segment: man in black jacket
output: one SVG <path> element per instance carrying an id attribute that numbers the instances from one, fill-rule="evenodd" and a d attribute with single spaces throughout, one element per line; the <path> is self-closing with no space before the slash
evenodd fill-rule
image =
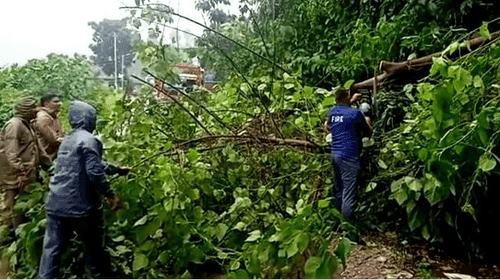
<path id="1" fill-rule="evenodd" d="M 75 231 L 84 244 L 86 256 L 86 265 L 92 278 L 107 277 L 109 272 L 109 259 L 105 257 L 103 243 L 104 232 L 101 200 L 105 195 L 113 212 L 121 207 L 120 199 L 115 195 L 106 179 L 105 174 L 114 173 L 121 175 L 127 174 L 131 169 L 107 166 L 101 159 L 102 153 L 102 144 L 92 133 L 95 127 L 96 119 L 96 110 L 86 103 L 74 100 L 69 111 L 71 124 L 73 129 L 65 138 L 58 151 L 55 175 L 51 178 L 46 205 L 47 211 L 47 227 L 44 238 L 43 251 L 39 274 L 39 278 L 58 278 L 58 265 L 62 249 L 67 245 L 73 231 Z"/>

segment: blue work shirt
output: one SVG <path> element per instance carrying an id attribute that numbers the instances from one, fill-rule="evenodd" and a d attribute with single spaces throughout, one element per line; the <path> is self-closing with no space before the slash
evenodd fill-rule
<path id="1" fill-rule="evenodd" d="M 366 122 L 364 114 L 358 110 L 345 105 L 339 105 L 332 108 L 329 113 L 328 120 L 332 138 L 331 148 L 332 154 L 333 154 L 342 159 L 359 159 L 362 149 L 362 138 L 369 135 L 370 131 L 368 124 Z"/>

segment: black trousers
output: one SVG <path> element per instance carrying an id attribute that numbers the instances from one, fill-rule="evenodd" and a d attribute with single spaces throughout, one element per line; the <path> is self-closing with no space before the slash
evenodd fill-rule
<path id="1" fill-rule="evenodd" d="M 104 235 L 103 216 L 101 211 L 94 211 L 87 216 L 77 217 L 61 217 L 48 214 L 47 220 L 47 227 L 44 238 L 43 249 L 39 273 L 39 278 L 48 279 L 59 278 L 58 272 L 59 272 L 60 257 L 63 250 L 66 246 L 71 246 L 70 240 L 74 232 L 82 242 L 85 250 L 85 264 L 87 271 L 89 277 L 94 278 L 109 277 L 110 265 L 110 260 L 108 255 L 104 250 Z"/>

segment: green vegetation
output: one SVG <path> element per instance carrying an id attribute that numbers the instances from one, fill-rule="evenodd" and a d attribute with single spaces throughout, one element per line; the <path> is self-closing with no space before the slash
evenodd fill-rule
<path id="1" fill-rule="evenodd" d="M 80 57 L 68 58 L 55 56 L 2 70 L 0 74 L 0 121 L 9 119 L 12 102 L 22 94 L 39 93 L 48 88 L 63 90 L 65 102 L 75 98 L 87 100 L 99 108 L 98 132 L 105 144 L 107 160 L 134 168 L 126 178 L 111 178 L 115 190 L 124 198 L 124 209 L 116 214 L 105 212 L 108 232 L 107 248 L 117 277 L 136 278 L 196 278 L 222 274 L 231 278 L 328 278 L 340 271 L 348 258 L 352 243 L 362 231 L 396 229 L 410 240 L 421 239 L 451 253 L 464 252 L 470 259 L 497 260 L 493 226 L 499 211 L 494 207 L 498 192 L 493 184 L 498 178 L 500 112 L 498 108 L 500 81 L 500 47 L 497 40 L 456 59 L 458 48 L 471 35 L 487 37 L 498 29 L 494 1 L 397 1 L 393 0 L 351 1 L 322 0 L 304 1 L 258 1 L 258 7 L 242 5 L 243 17 L 216 16 L 213 5 L 202 5 L 212 14 L 210 29 L 198 41 L 200 59 L 221 73 L 225 80 L 216 92 L 196 91 L 170 102 L 159 102 L 152 98 L 151 89 L 144 85 L 137 97 L 131 98 L 90 80 L 92 75 L 88 61 Z M 333 189 L 327 134 L 322 127 L 329 108 L 335 104 L 333 87 L 350 84 L 373 76 L 381 60 L 401 61 L 445 50 L 444 54 L 433 59 L 432 67 L 396 77 L 376 92 L 377 105 L 374 140 L 365 142 L 360 197 L 355 224 L 348 223 L 331 205 Z M 20 228 L 18 240 L 2 251 L 10 257 L 18 278 L 36 277 L 45 223 L 43 201 L 47 186 L 32 185 L 28 194 L 22 195 L 16 209 L 28 214 L 31 220 Z M 172 66 L 185 58 L 167 45 L 148 42 L 136 46 L 137 57 L 157 76 L 167 79 L 173 74 Z M 172 15 L 166 6 L 147 4 L 133 8 L 136 22 L 164 25 Z M 76 245 L 63 256 L 64 277 L 82 276 L 81 251 Z"/>

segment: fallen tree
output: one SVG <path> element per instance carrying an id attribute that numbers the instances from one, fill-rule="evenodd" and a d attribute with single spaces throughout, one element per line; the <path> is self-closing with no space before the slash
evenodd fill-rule
<path id="1" fill-rule="evenodd" d="M 351 91 L 355 92 L 359 92 L 362 90 L 369 90 L 374 88 L 374 86 L 381 87 L 388 78 L 404 72 L 422 68 L 421 67 L 432 65 L 434 58 L 445 55 L 450 51 L 450 57 L 455 57 L 463 55 L 479 48 L 498 39 L 500 32 L 497 31 L 486 38 L 484 37 L 479 37 L 471 39 L 460 44 L 455 44 L 453 48 L 449 47 L 447 50 L 440 52 L 424 56 L 424 57 L 398 62 L 381 61 L 379 65 L 379 70 L 380 74 L 361 82 L 356 83 L 351 86 Z"/>

